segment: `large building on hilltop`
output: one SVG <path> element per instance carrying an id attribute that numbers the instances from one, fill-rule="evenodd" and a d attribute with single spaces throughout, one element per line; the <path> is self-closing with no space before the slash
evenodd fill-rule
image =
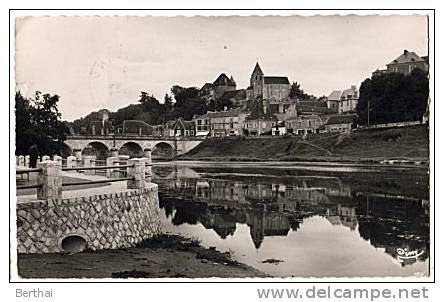
<path id="1" fill-rule="evenodd" d="M 221 73 L 213 83 L 205 83 L 200 90 L 199 94 L 203 97 L 209 100 L 219 99 L 225 93 L 231 91 L 236 91 L 236 87 L 237 85 L 232 75 L 230 78 L 224 73 Z"/>
<path id="2" fill-rule="evenodd" d="M 398 57 L 386 65 L 388 69 L 381 70 L 377 70 L 373 72 L 373 76 L 382 74 L 387 73 L 397 72 L 406 75 L 410 74 L 413 70 L 417 68 L 422 70 L 428 73 L 429 64 L 429 60 L 428 56 L 424 56 L 420 57 L 416 53 L 412 51 L 404 50 L 402 54 Z"/>
<path id="3" fill-rule="evenodd" d="M 280 76 L 265 76 L 258 62 L 255 67 L 251 75 L 250 80 L 250 86 L 247 90 L 247 98 L 251 100 L 260 98 L 262 99 L 280 101 L 284 101 L 289 99 L 290 87 L 290 83 L 288 77 Z"/>

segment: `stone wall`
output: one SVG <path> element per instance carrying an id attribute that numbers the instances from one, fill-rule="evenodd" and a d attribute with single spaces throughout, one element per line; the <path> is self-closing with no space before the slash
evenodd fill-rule
<path id="1" fill-rule="evenodd" d="M 86 248 L 91 250 L 123 248 L 132 246 L 147 238 L 159 234 L 161 230 L 160 225 L 157 185 L 151 183 L 140 189 L 128 189 L 123 192 L 111 193 L 66 199 L 53 199 L 22 202 L 17 204 L 17 243 L 18 253 L 53 253 L 66 252 L 62 247 L 63 240 L 71 236 L 79 236 L 86 241 Z"/>

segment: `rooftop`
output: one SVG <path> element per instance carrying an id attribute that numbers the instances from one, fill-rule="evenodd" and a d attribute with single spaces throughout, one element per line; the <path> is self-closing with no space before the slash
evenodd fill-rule
<path id="1" fill-rule="evenodd" d="M 238 115 L 242 110 L 241 108 L 237 108 L 232 110 L 217 112 L 211 112 L 211 111 L 197 117 L 195 118 L 200 119 L 208 118 L 227 117 L 233 117 Z"/>
<path id="2" fill-rule="evenodd" d="M 289 77 L 279 76 L 265 76 L 264 79 L 264 84 L 290 84 L 288 78 Z"/>
<path id="3" fill-rule="evenodd" d="M 339 101 L 340 99 L 342 94 L 342 90 L 335 90 L 330 93 L 330 94 L 327 98 L 328 100 L 333 101 Z"/>
<path id="4" fill-rule="evenodd" d="M 418 56 L 415 52 L 411 52 L 407 50 L 403 50 L 405 51 L 397 58 L 388 64 L 386 65 L 400 64 L 414 62 L 426 62 L 426 60 L 422 57 Z"/>
<path id="5" fill-rule="evenodd" d="M 326 125 L 341 124 L 353 123 L 353 122 L 356 117 L 356 115 L 345 115 L 341 114 L 343 115 L 336 115 L 329 117 L 329 118 L 326 123 Z"/>
<path id="6" fill-rule="evenodd" d="M 247 120 L 255 120 L 259 119 L 264 120 L 276 120 L 276 116 L 269 110 L 267 110 L 267 113 L 264 113 L 262 104 L 259 102 L 253 102 L 255 103 L 251 104 L 249 109 L 251 113 L 250 114 L 247 118 Z"/>
<path id="7" fill-rule="evenodd" d="M 326 107 L 312 106 L 302 105 L 298 105 L 297 107 L 297 111 L 303 113 L 307 114 L 307 113 L 326 114 L 331 114 L 337 112 L 334 110 Z"/>
<path id="8" fill-rule="evenodd" d="M 261 69 L 258 62 L 257 62 L 253 71 L 252 74 L 264 75 L 264 74 Z"/>
<path id="9" fill-rule="evenodd" d="M 225 73 L 223 73 L 218 76 L 218 77 L 213 83 L 213 85 L 220 86 L 236 86 L 236 82 L 235 82 L 233 77 L 229 78 L 228 77 Z"/>

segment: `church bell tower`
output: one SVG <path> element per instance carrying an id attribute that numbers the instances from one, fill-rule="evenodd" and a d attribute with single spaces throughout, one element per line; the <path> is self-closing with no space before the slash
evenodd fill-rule
<path id="1" fill-rule="evenodd" d="M 258 97 L 263 97 L 264 77 L 264 75 L 260 67 L 258 62 L 257 62 L 250 78 L 250 86 L 252 87 L 253 91 L 253 96 L 255 100 Z"/>

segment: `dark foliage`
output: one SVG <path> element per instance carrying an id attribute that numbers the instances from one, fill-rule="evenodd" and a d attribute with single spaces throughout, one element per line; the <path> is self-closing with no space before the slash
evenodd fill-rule
<path id="1" fill-rule="evenodd" d="M 426 110 L 429 93 L 429 81 L 426 73 L 419 69 L 414 69 L 410 74 L 406 76 L 400 73 L 391 73 L 376 75 L 369 79 L 368 78 L 361 83 L 359 100 L 357 106 L 357 111 L 359 118 L 359 124 L 372 124 L 420 120 Z"/>
<path id="2" fill-rule="evenodd" d="M 304 90 L 300 88 L 300 84 L 296 83 L 298 82 L 293 82 L 290 87 L 290 91 L 289 94 L 290 98 L 296 98 L 300 100 L 305 100 L 310 98 L 310 96 L 304 92 Z"/>
<path id="3" fill-rule="evenodd" d="M 59 95 L 42 94 L 39 90 L 35 94 L 32 98 L 27 99 L 18 91 L 15 96 L 16 122 L 16 154 L 27 154 L 30 147 L 35 144 L 41 154 L 52 154 L 58 149 L 57 145 L 65 140 L 69 130 L 66 124 L 61 121 L 61 114 L 58 109 L 57 104 L 59 100 Z"/>
<path id="4" fill-rule="evenodd" d="M 142 91 L 137 104 L 131 104 L 125 107 L 119 109 L 115 112 L 110 112 L 105 109 L 93 112 L 82 118 L 73 121 L 70 125 L 76 134 L 82 134 L 91 133 L 91 126 L 94 122 L 101 121 L 103 110 L 109 114 L 109 126 L 108 128 L 112 128 L 117 132 L 123 130 L 123 121 L 134 120 L 142 121 L 150 125 L 159 125 L 164 124 L 168 121 L 181 117 L 186 120 L 191 120 L 194 115 L 205 114 L 207 110 L 211 110 L 211 105 L 207 105 L 205 101 L 198 94 L 199 90 L 194 87 L 187 88 L 175 85 L 171 90 L 172 95 L 166 94 L 164 98 L 164 102 L 160 103 L 154 96 Z M 106 129 L 106 132 L 112 132 L 112 129 Z M 216 107 L 219 108 L 221 104 Z"/>

